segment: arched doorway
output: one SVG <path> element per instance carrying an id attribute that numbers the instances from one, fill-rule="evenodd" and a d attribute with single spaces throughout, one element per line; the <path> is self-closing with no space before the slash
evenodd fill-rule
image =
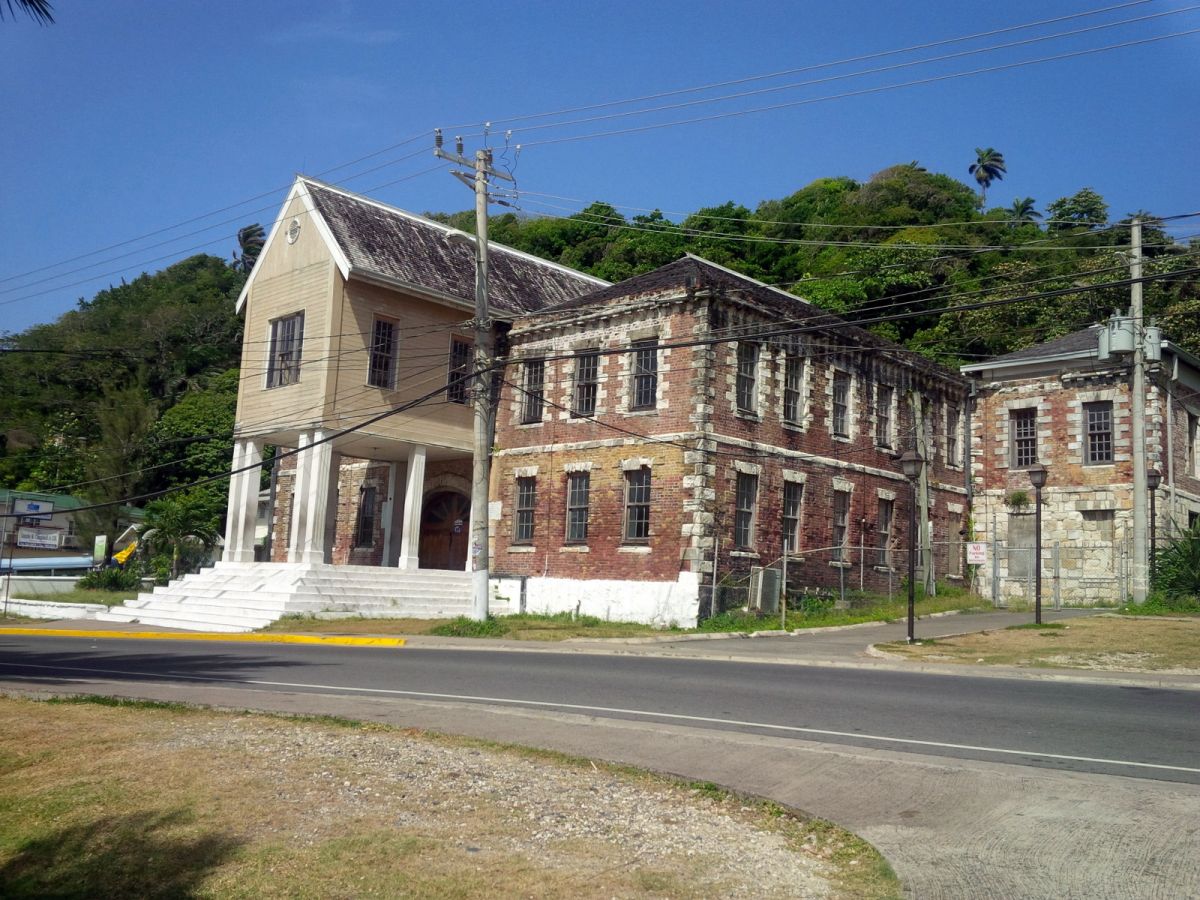
<path id="1" fill-rule="evenodd" d="M 452 491 L 441 491 L 430 494 L 425 500 L 422 511 L 418 561 L 420 568 L 465 570 L 469 539 L 470 501 L 466 495 Z"/>

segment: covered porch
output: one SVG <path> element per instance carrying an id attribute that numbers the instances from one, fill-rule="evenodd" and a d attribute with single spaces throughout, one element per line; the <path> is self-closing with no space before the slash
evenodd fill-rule
<path id="1" fill-rule="evenodd" d="M 384 435 L 361 432 L 335 436 L 335 429 L 317 428 L 236 439 L 233 453 L 223 563 L 267 562 L 297 564 L 371 566 L 406 570 L 429 569 L 465 571 L 469 560 L 471 455 L 463 449 L 399 440 Z M 272 467 L 266 506 L 266 538 L 256 557 L 256 522 L 259 517 L 264 446 L 279 446 L 283 455 Z"/>

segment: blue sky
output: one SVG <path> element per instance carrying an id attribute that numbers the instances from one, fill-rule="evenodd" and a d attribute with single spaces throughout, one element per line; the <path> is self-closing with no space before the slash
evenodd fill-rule
<path id="1" fill-rule="evenodd" d="M 1156 0 L 1058 23 L 646 103 L 649 107 L 818 79 L 1163 13 L 1157 18 L 990 52 L 671 111 L 537 130 L 520 130 L 555 120 L 500 120 L 834 62 L 1117 5 L 1119 0 L 969 4 L 950 0 L 806 2 L 627 2 L 583 3 L 369 2 L 175 2 L 54 0 L 58 24 L 41 28 L 22 18 L 0 21 L 0 154 L 8 169 L 0 188 L 0 333 L 51 320 L 97 290 L 202 250 L 229 257 L 239 224 L 271 221 L 295 172 L 317 174 L 439 127 L 492 120 L 498 151 L 510 124 L 523 147 L 515 168 L 521 190 L 681 212 L 733 200 L 753 208 L 760 200 L 785 196 L 816 178 L 841 174 L 862 180 L 888 165 L 913 160 L 966 181 L 976 146 L 994 146 L 1004 153 L 1010 174 L 989 192 L 989 206 L 1032 195 L 1040 206 L 1088 185 L 1106 197 L 1115 218 L 1142 207 L 1163 216 L 1200 210 L 1198 175 L 1200 33 L 1056 61 L 833 99 L 833 95 L 1199 29 L 1200 13 L 1183 0 Z M 412 211 L 466 209 L 472 204 L 466 188 L 435 165 L 425 138 L 328 174 L 327 179 Z M 618 136 L 553 143 L 539 141 L 785 103 L 788 108 Z M 526 212 L 562 214 L 581 204 L 526 194 Z M 628 111 L 624 105 L 563 118 Z M 64 262 L 139 237 L 121 247 Z"/>

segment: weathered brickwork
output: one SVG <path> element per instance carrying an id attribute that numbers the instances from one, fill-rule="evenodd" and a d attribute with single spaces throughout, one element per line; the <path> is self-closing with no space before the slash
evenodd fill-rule
<path id="1" fill-rule="evenodd" d="M 753 565 L 772 565 L 782 556 L 784 483 L 802 483 L 799 538 L 789 570 L 793 585 L 832 586 L 845 575 L 855 588 L 886 589 L 906 561 L 908 511 L 912 489 L 895 460 L 901 450 L 915 447 L 929 460 L 924 487 L 933 535 L 933 570 L 936 577 L 959 577 L 965 510 L 962 413 L 955 441 L 946 438 L 948 409 L 965 410 L 965 388 L 962 380 L 854 328 L 816 328 L 799 336 L 766 336 L 798 311 L 768 290 L 736 276 L 723 284 L 698 285 L 708 270 L 700 263 L 689 278 L 655 291 L 621 293 L 583 308 L 519 320 L 510 335 L 513 358 L 500 400 L 492 494 L 502 513 L 496 524 L 494 568 L 509 574 L 606 579 L 670 579 L 683 570 L 694 572 L 719 579 L 744 577 Z M 651 536 L 647 545 L 628 539 L 626 471 L 644 463 L 652 472 Z M 567 541 L 567 475 L 583 467 L 591 474 L 587 543 Z M 635 340 L 658 340 L 655 405 L 649 410 L 633 409 Z M 576 367 L 580 354 L 601 350 L 596 406 L 592 416 L 576 415 Z M 518 535 L 517 480 L 535 478 L 534 538 Z M 848 377 L 844 436 L 831 434 L 835 371 Z M 832 553 L 834 490 L 850 494 L 840 554 Z M 545 402 L 539 419 L 527 401 L 540 367 Z M 755 478 L 753 496 L 746 496 L 738 528 L 738 473 Z M 880 556 L 880 500 L 888 501 L 892 518 Z M 731 332 L 751 335 L 740 354 L 737 342 L 711 342 Z M 876 408 L 880 383 L 890 388 L 882 424 Z M 788 380 L 788 355 L 801 359 L 802 375 Z M 797 304 L 806 319 L 816 319 L 814 308 Z"/>
<path id="2" fill-rule="evenodd" d="M 1147 382 L 1145 435 L 1134 435 L 1129 367 L 1117 358 L 1102 364 L 1095 356 L 1095 331 L 1049 343 L 1042 358 L 1033 355 L 1004 367 L 1005 358 L 975 367 L 981 370 L 971 422 L 971 473 L 973 478 L 975 538 L 991 542 L 999 551 L 994 577 L 1000 597 L 1027 597 L 1032 589 L 1033 504 L 1036 497 L 1027 468 L 1017 456 L 1021 416 L 1032 416 L 1036 441 L 1032 454 L 1048 471 L 1043 497 L 1043 579 L 1050 579 L 1043 591 L 1069 603 L 1114 602 L 1127 597 L 1131 569 L 1133 502 L 1133 445 L 1140 440 L 1145 448 L 1146 467 L 1162 474 L 1162 484 L 1157 493 L 1155 531 L 1162 541 L 1200 512 L 1200 481 L 1197 477 L 1194 446 L 1189 452 L 1189 430 L 1197 409 L 1194 393 L 1173 379 L 1166 365 L 1150 365 Z M 1100 436 L 1089 439 L 1089 408 L 1107 417 L 1098 425 Z M 990 565 L 978 573 L 980 591 L 992 592 L 993 572 Z M 1073 339 L 1076 358 L 1055 355 L 1056 344 Z M 1080 351 L 1092 351 L 1091 358 L 1078 359 Z"/>

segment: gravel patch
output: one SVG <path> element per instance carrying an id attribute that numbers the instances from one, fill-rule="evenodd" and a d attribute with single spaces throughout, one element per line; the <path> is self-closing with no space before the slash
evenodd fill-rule
<path id="1" fill-rule="evenodd" d="M 184 716 L 176 720 L 164 750 L 195 750 L 207 758 L 253 760 L 254 777 L 274 786 L 279 811 L 265 827 L 301 844 L 314 845 L 335 836 L 347 819 L 381 824 L 438 837 L 473 854 L 508 854 L 533 859 L 546 868 L 579 867 L 582 860 L 601 867 L 679 873 L 687 895 L 737 897 L 822 898 L 832 896 L 833 867 L 823 860 L 834 852 L 815 835 L 786 835 L 770 827 L 763 809 L 697 789 L 619 774 L 598 766 L 582 767 L 507 751 L 475 748 L 397 731 L 356 730 L 310 723 L 236 716 L 217 719 Z"/>

